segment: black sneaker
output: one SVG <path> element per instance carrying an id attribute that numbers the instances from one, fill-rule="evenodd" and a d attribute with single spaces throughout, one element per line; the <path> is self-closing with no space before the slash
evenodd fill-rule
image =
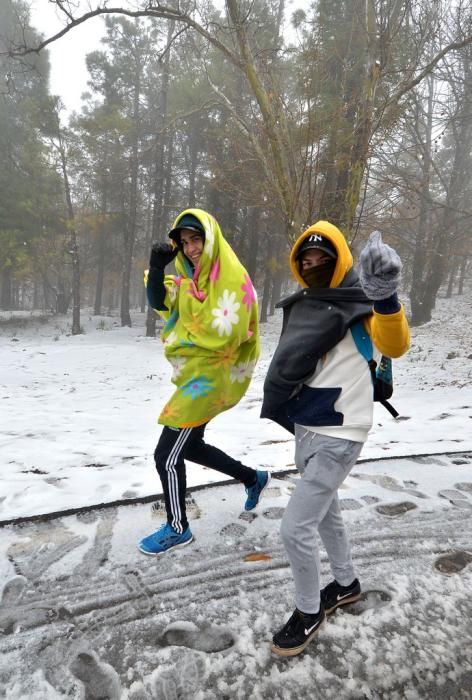
<path id="1" fill-rule="evenodd" d="M 328 584 L 325 588 L 321 590 L 321 601 L 325 609 L 326 615 L 333 613 L 338 607 L 355 602 L 361 598 L 361 587 L 357 578 L 348 586 L 342 586 L 335 580 Z"/>
<path id="2" fill-rule="evenodd" d="M 273 636 L 273 644 L 271 648 L 272 652 L 280 656 L 295 656 L 301 653 L 311 641 L 318 631 L 325 618 L 325 614 L 322 606 L 320 606 L 320 611 L 316 614 L 306 614 L 296 609 L 282 629 Z"/>

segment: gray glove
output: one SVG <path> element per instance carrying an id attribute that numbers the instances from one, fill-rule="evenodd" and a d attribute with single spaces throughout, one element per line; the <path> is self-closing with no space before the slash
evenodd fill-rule
<path id="1" fill-rule="evenodd" d="M 359 271 L 361 284 L 367 297 L 373 301 L 385 299 L 393 295 L 397 290 L 400 281 L 402 266 L 401 259 L 394 249 L 382 242 L 382 235 L 380 231 L 372 232 L 366 245 L 360 254 L 359 263 Z"/>

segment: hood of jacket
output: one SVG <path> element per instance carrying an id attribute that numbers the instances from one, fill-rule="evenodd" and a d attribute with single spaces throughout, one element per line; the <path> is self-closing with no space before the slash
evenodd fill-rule
<path id="1" fill-rule="evenodd" d="M 304 288 L 308 287 L 300 273 L 297 260 L 297 254 L 302 243 L 310 236 L 314 234 L 321 235 L 330 241 L 336 249 L 337 253 L 337 259 L 335 269 L 330 284 L 330 288 L 335 288 L 339 286 L 353 265 L 353 258 L 345 238 L 341 231 L 334 225 L 326 221 L 320 220 L 311 226 L 301 234 L 294 244 L 290 256 L 290 267 L 293 275 L 298 283 Z"/>

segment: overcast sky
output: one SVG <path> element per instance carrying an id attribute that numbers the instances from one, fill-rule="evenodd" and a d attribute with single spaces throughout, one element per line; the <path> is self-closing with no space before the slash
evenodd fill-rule
<path id="1" fill-rule="evenodd" d="M 88 75 L 85 62 L 85 56 L 92 51 L 100 48 L 100 38 L 104 35 L 103 27 L 104 23 L 102 18 L 95 18 L 77 27 L 62 38 L 48 47 L 51 65 L 50 86 L 52 94 L 60 95 L 67 111 L 79 110 L 81 102 L 80 98 L 82 93 L 87 90 L 87 79 Z M 47 0 L 31 0 L 31 24 L 45 36 L 49 36 L 57 32 L 64 24 L 59 21 L 55 10 Z"/>
<path id="2" fill-rule="evenodd" d="M 81 102 L 81 94 L 87 90 L 87 82 L 88 76 L 85 60 L 87 54 L 100 48 L 100 40 L 104 33 L 104 20 L 100 17 L 96 17 L 75 28 L 63 37 L 48 47 L 51 65 L 50 84 L 51 93 L 60 96 L 68 113 L 80 110 Z M 63 28 L 64 23 L 49 0 L 30 0 L 31 10 L 31 24 L 47 38 Z M 298 7 L 307 8 L 310 4 L 308 0 L 297 2 L 293 0 L 287 0 L 287 17 Z M 89 4 L 88 0 L 76 0 L 76 5 L 83 8 L 83 12 L 87 11 Z M 126 6 L 131 0 L 121 0 L 116 6 Z M 222 6 L 224 0 L 213 0 L 217 7 Z M 288 22 L 286 30 L 290 31 L 290 26 Z"/>

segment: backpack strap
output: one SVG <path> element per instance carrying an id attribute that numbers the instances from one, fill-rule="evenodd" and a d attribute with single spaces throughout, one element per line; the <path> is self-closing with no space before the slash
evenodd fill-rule
<path id="1" fill-rule="evenodd" d="M 373 361 L 373 347 L 371 339 L 365 328 L 365 327 L 362 321 L 358 321 L 350 327 L 351 332 L 358 351 L 370 365 L 370 362 Z"/>
<path id="2" fill-rule="evenodd" d="M 370 368 L 373 386 L 375 386 L 377 364 L 373 358 L 373 348 L 372 341 L 364 325 L 363 321 L 358 321 L 350 327 L 353 339 L 358 351 L 364 358 L 367 362 Z M 400 415 L 393 406 L 385 399 L 378 400 L 395 419 Z"/>
<path id="3" fill-rule="evenodd" d="M 400 414 L 399 413 L 388 400 L 382 398 L 379 402 L 386 408 L 393 417 L 393 418 L 397 419 L 398 418 Z"/>

